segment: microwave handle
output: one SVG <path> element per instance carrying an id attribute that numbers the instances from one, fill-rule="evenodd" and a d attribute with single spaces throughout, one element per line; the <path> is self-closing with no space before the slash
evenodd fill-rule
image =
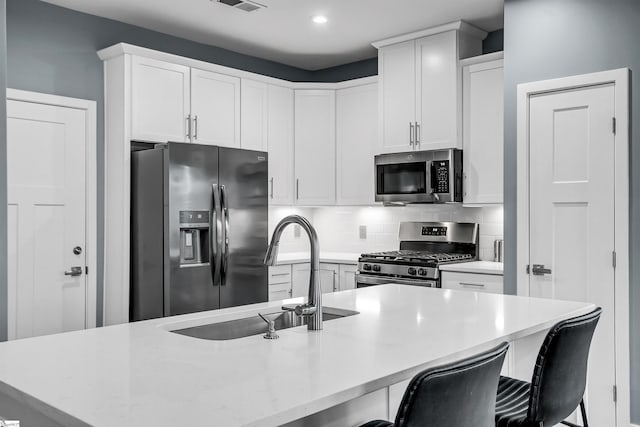
<path id="1" fill-rule="evenodd" d="M 437 171 L 435 163 L 433 161 L 429 161 L 429 165 L 428 165 L 430 172 L 430 179 L 429 186 L 430 192 L 433 196 L 435 200 L 435 201 L 439 201 L 439 195 L 440 194 L 436 193 L 436 189 L 435 186 L 437 182 Z"/>

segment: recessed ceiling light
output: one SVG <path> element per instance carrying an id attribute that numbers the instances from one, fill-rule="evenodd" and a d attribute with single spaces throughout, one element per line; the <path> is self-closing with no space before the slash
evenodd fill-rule
<path id="1" fill-rule="evenodd" d="M 325 16 L 321 15 L 317 15 L 312 18 L 312 19 L 314 23 L 319 24 L 324 24 L 328 22 L 327 18 Z"/>

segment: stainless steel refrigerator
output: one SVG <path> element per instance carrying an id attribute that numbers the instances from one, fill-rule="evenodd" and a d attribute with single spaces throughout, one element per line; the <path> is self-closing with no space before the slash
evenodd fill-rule
<path id="1" fill-rule="evenodd" d="M 131 152 L 131 249 L 130 320 L 134 321 L 268 301 L 267 267 L 262 262 L 268 246 L 267 153 L 262 152 L 184 143 L 168 143 L 149 150 Z"/>

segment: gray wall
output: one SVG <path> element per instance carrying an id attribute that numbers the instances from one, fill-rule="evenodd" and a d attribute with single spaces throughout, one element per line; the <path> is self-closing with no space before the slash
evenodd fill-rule
<path id="1" fill-rule="evenodd" d="M 504 19 L 505 43 L 505 154 L 505 253 L 510 255 L 505 266 L 505 288 L 512 292 L 516 290 L 516 178 L 516 86 L 520 83 L 627 67 L 632 70 L 632 77 L 640 68 L 640 1 L 634 0 L 506 0 Z M 630 168 L 631 262 L 630 305 L 631 347 L 632 421 L 640 424 L 640 309 L 640 265 L 638 261 L 640 253 L 640 185 L 638 178 L 640 167 L 640 133 L 633 127 L 633 123 L 640 123 L 640 85 L 632 84 Z"/>
<path id="2" fill-rule="evenodd" d="M 120 42 L 125 42 L 235 68 L 292 81 L 337 81 L 377 74 L 377 61 L 374 68 L 371 61 L 364 61 L 339 67 L 313 72 L 193 42 L 111 20 L 101 18 L 50 5 L 36 0 L 7 0 L 6 4 L 7 26 L 8 87 L 12 88 L 94 100 L 98 106 L 98 252 L 98 325 L 102 324 L 102 306 L 103 284 L 101 279 L 103 271 L 102 259 L 104 192 L 104 144 L 103 67 L 95 51 Z M 6 330 L 2 323 L 3 313 L 6 309 L 6 298 L 1 298 L 7 280 L 0 280 L 0 330 Z M 0 272 L 4 272 L 6 237 L 3 233 L 0 237 Z M 0 229 L 6 234 L 6 220 L 4 212 L 0 217 Z M 6 165 L 4 155 L 0 152 L 0 165 Z M 0 193 L 0 206 L 7 207 Z M 0 188 L 6 188 L 2 180 L 0 176 Z M 4 174 L 6 170 L 3 166 L 0 170 Z"/>
<path id="3" fill-rule="evenodd" d="M 7 195 L 6 140 L 6 102 L 0 102 L 0 341 L 5 341 L 7 338 L 7 281 Z M 0 0 L 0 99 L 6 99 L 6 71 L 7 67 L 6 36 L 6 4 L 5 0 Z"/>

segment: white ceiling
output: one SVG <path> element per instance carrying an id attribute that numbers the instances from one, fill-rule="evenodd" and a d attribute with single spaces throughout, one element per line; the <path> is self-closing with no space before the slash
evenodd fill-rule
<path id="1" fill-rule="evenodd" d="M 43 0 L 49 3 L 135 25 L 195 41 L 310 70 L 320 69 L 374 57 L 376 53 L 370 42 L 462 19 L 490 32 L 503 27 L 503 0 L 257 0 L 268 8 L 248 13 L 210 0 Z M 312 23 L 311 17 L 317 14 L 324 14 L 330 22 L 323 25 Z"/>

